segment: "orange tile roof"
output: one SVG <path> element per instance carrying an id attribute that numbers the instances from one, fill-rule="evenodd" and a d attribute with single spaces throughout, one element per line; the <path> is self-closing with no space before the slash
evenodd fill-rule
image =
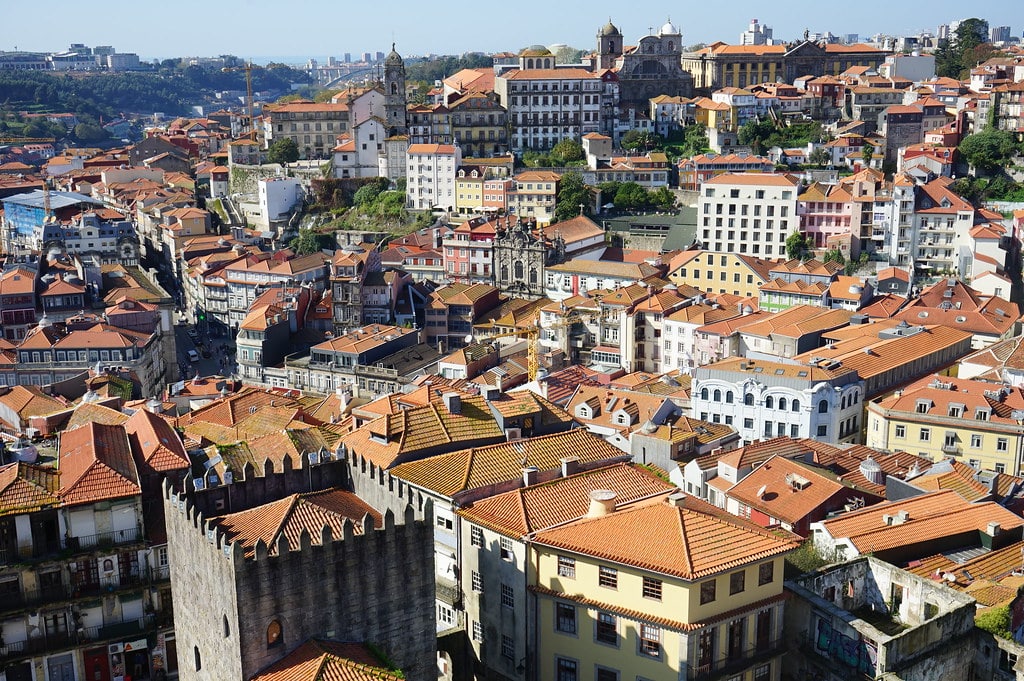
<path id="1" fill-rule="evenodd" d="M 589 492 L 598 489 L 608 489 L 617 493 L 616 502 L 621 505 L 664 492 L 673 486 L 634 464 L 621 463 L 580 473 L 548 482 L 524 487 L 482 499 L 459 511 L 462 516 L 470 521 L 513 537 L 518 537 L 582 517 L 586 514 L 590 503 Z"/>
<path id="2" fill-rule="evenodd" d="M 520 480 L 523 466 L 535 466 L 541 471 L 560 469 L 562 457 L 578 457 L 581 464 L 619 460 L 626 456 L 623 452 L 599 437 L 583 429 L 574 429 L 565 432 L 455 451 L 395 466 L 391 471 L 393 475 L 413 485 L 431 490 L 446 497 L 453 497 L 460 492 Z"/>
<path id="3" fill-rule="evenodd" d="M 137 463 L 143 470 L 147 468 L 154 472 L 166 472 L 187 469 L 191 463 L 179 435 L 165 419 L 143 408 L 136 411 L 124 424 Z"/>
<path id="4" fill-rule="evenodd" d="M 277 547 L 280 536 L 286 537 L 291 550 L 298 549 L 302 532 L 308 532 L 312 544 L 320 545 L 324 526 L 330 527 L 334 540 L 343 535 L 345 521 L 351 521 L 354 534 L 362 534 L 362 517 L 369 515 L 377 529 L 383 526 L 383 516 L 353 493 L 340 489 L 303 494 L 293 494 L 276 501 L 243 511 L 213 518 L 211 522 L 224 532 L 226 540 L 231 543 L 240 542 L 247 557 L 255 554 L 255 546 L 260 540 L 266 544 L 270 555 L 277 555 Z"/>
<path id="5" fill-rule="evenodd" d="M 791 551 L 798 546 L 797 542 L 720 512 L 712 512 L 708 505 L 686 496 L 682 508 L 663 498 L 638 504 L 598 517 L 581 519 L 564 526 L 539 532 L 535 537 L 536 544 L 570 551 L 687 580 L 695 580 Z"/>
<path id="6" fill-rule="evenodd" d="M 56 470 L 20 462 L 16 462 L 0 467 L 0 515 L 12 515 L 28 513 L 46 508 L 55 507 L 61 503 L 58 494 L 59 476 Z"/>
<path id="7" fill-rule="evenodd" d="M 953 581 L 945 580 L 948 586 L 962 591 L 975 580 L 999 581 L 1024 567 L 1022 560 L 1024 542 L 1020 541 L 973 558 L 963 563 L 957 563 L 940 553 L 911 563 L 905 569 L 920 576 L 934 578 L 939 574 L 952 573 L 957 580 Z M 969 573 L 971 578 L 966 577 Z"/>
<path id="8" fill-rule="evenodd" d="M 725 173 L 706 180 L 704 184 L 767 186 L 796 187 L 799 183 L 793 176 L 786 174 L 752 173 Z"/>
<path id="9" fill-rule="evenodd" d="M 1024 520 L 994 502 L 975 504 L 967 502 L 954 491 L 946 490 L 907 499 L 885 502 L 857 511 L 847 513 L 822 523 L 823 528 L 834 538 L 848 540 L 861 554 L 926 543 L 932 540 L 972 531 L 985 531 L 989 522 L 998 522 L 1004 531 L 1019 528 L 1024 524 Z M 886 525 L 883 515 L 895 515 L 901 511 L 909 512 L 909 519 L 901 524 Z"/>
<path id="10" fill-rule="evenodd" d="M 366 644 L 354 643 L 343 643 L 320 640 L 310 640 L 278 661 L 251 677 L 248 681 L 399 681 L 405 677 L 399 673 L 389 671 Z"/>
<path id="11" fill-rule="evenodd" d="M 124 427 L 90 423 L 75 429 L 63 431 L 60 436 L 59 447 L 60 497 L 65 505 L 74 505 L 127 497 L 141 494 L 138 474 Z"/>

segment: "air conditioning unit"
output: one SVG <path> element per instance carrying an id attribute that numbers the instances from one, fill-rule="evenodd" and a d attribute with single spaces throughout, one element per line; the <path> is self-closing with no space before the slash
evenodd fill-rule
<path id="1" fill-rule="evenodd" d="M 522 439 L 522 434 L 520 428 L 506 428 L 505 433 L 507 441 L 513 441 Z"/>

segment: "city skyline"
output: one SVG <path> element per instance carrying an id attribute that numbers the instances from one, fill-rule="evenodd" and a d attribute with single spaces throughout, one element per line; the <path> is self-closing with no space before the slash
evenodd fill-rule
<path id="1" fill-rule="evenodd" d="M 576 7 L 526 0 L 501 19 L 502 32 L 480 30 L 480 25 L 493 17 L 481 15 L 478 5 L 461 0 L 447 3 L 442 14 L 426 15 L 423 6 L 402 1 L 387 17 L 393 24 L 382 23 L 375 5 L 354 4 L 343 8 L 323 0 L 305 0 L 296 12 L 282 13 L 279 4 L 258 0 L 220 5 L 184 0 L 174 5 L 172 18 L 153 12 L 140 14 L 138 4 L 115 0 L 106 4 L 103 14 L 90 15 L 77 4 L 59 0 L 47 6 L 57 20 L 39 21 L 37 7 L 21 1 L 4 8 L 6 24 L 18 28 L 0 39 L 0 51 L 54 52 L 65 49 L 72 43 L 113 46 L 118 52 L 136 53 L 144 59 L 231 54 L 245 58 L 276 56 L 327 58 L 389 51 L 393 41 L 402 55 L 513 51 L 535 44 L 564 44 L 583 49 L 592 48 L 596 31 L 611 18 L 629 45 L 669 20 L 681 30 L 685 44 L 719 41 L 734 44 L 753 18 L 773 29 L 776 40 L 797 40 L 806 29 L 813 33 L 858 34 L 862 40 L 874 34 L 907 35 L 934 30 L 941 24 L 975 15 L 993 26 L 1011 26 L 1012 35 L 1020 35 L 1024 24 L 1024 5 L 983 6 L 972 11 L 950 0 L 931 3 L 924 14 L 917 6 L 903 6 L 871 0 L 858 6 L 862 11 L 852 18 L 839 19 L 827 4 L 780 9 L 749 0 L 734 1 L 728 13 L 716 13 L 707 6 L 695 6 L 684 14 L 678 4 L 660 0 L 648 4 L 641 13 L 627 11 L 621 4 L 605 0 L 590 3 L 584 13 Z"/>

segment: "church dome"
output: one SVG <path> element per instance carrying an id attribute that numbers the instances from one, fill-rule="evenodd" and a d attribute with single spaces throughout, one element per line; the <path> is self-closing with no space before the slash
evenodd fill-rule
<path id="1" fill-rule="evenodd" d="M 674 35 L 680 35 L 679 29 L 669 20 L 659 29 L 659 36 Z"/>
<path id="2" fill-rule="evenodd" d="M 609 20 L 600 30 L 599 35 L 604 36 L 619 36 L 622 34 L 617 27 L 612 23 L 610 17 Z"/>
<path id="3" fill-rule="evenodd" d="M 539 57 L 554 56 L 548 48 L 542 45 L 533 45 L 523 50 L 519 56 L 532 57 Z"/>
<path id="4" fill-rule="evenodd" d="M 401 56 L 395 49 L 395 45 L 393 42 L 391 51 L 385 59 L 385 65 L 403 66 L 404 62 Z"/>

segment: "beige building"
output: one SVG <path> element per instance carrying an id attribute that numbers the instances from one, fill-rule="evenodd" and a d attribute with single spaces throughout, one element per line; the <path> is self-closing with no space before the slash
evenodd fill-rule
<path id="1" fill-rule="evenodd" d="M 295 141 L 302 159 L 326 158 L 335 146 L 337 137 L 348 132 L 350 128 L 350 112 L 348 103 L 336 103 L 298 101 L 264 108 L 264 131 L 267 148 L 280 138 L 289 138 Z"/>
<path id="2" fill-rule="evenodd" d="M 701 244 L 710 251 L 734 252 L 772 258 L 786 256 L 786 238 L 799 227 L 797 200 L 800 183 L 794 176 L 781 174 L 723 174 L 704 182 L 699 191 L 697 236 Z"/>
<path id="3" fill-rule="evenodd" d="M 769 282 L 769 268 L 775 264 L 773 261 L 733 252 L 703 251 L 682 251 L 669 262 L 669 277 L 675 285 L 692 287 L 710 293 L 729 293 L 733 295 L 757 299 L 760 287 Z"/>

